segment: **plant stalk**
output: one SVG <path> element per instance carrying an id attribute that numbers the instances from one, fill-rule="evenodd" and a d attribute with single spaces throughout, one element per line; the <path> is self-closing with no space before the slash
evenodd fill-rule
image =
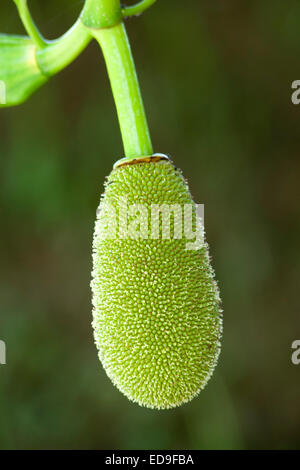
<path id="1" fill-rule="evenodd" d="M 153 154 L 153 150 L 140 89 L 132 55 L 124 24 L 121 23 L 111 28 L 96 30 L 93 34 L 101 46 L 104 56 L 110 80 L 119 120 L 126 158 L 134 158 Z"/>
<path id="2" fill-rule="evenodd" d="M 151 140 L 133 57 L 130 46 L 125 27 L 122 21 L 122 12 L 119 0 L 87 0 L 82 13 L 81 18 L 82 22 L 89 30 L 92 35 L 98 42 L 102 50 L 106 63 L 118 116 L 125 153 L 125 157 L 129 159 L 151 155 L 153 151 Z"/>

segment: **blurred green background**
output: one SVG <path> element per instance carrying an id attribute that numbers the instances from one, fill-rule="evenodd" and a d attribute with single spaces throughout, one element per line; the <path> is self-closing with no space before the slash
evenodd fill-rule
<path id="1" fill-rule="evenodd" d="M 7 365 L 0 367 L 0 448 L 197 449 L 300 448 L 300 368 L 291 363 L 291 342 L 300 338 L 299 298 L 300 260 L 299 242 L 300 108 L 291 103 L 291 82 L 300 78 L 300 1 L 253 0 L 249 2 L 212 0 L 158 0 L 157 4 L 141 17 L 128 21 L 128 32 L 131 39 L 156 152 L 170 153 L 187 178 L 196 201 L 206 205 L 206 231 L 223 300 L 224 316 L 223 350 L 215 374 L 204 391 L 189 404 L 171 411 L 150 411 L 131 403 L 111 384 L 98 360 L 92 336 L 90 291 L 91 247 L 95 214 L 105 177 L 123 151 L 115 111 L 103 60 L 96 43 L 92 43 L 79 59 L 40 90 L 23 106 L 0 110 L 0 177 L 1 229 L 0 338 L 7 343 Z M 71 26 L 84 3 L 73 0 L 31 0 L 30 5 L 42 31 L 49 38 L 55 38 Z M 0 32 L 24 33 L 12 1 L 1 1 Z"/>

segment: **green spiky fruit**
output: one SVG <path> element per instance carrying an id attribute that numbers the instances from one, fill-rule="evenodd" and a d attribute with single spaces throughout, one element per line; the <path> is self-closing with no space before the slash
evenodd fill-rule
<path id="1" fill-rule="evenodd" d="M 163 237 L 162 220 L 159 226 L 159 237 L 153 237 L 151 221 L 153 205 L 178 205 L 183 209 L 187 204 L 192 207 L 193 229 L 199 227 L 200 221 L 196 214 L 196 209 L 187 185 L 180 172 L 165 158 L 151 157 L 115 167 L 108 179 L 96 221 L 93 250 L 93 320 L 94 336 L 100 359 L 110 379 L 129 399 L 149 408 L 164 409 L 176 407 L 190 400 L 204 388 L 214 369 L 220 350 L 220 341 L 222 326 L 219 295 L 202 230 L 200 247 L 196 250 L 186 248 L 191 241 L 183 234 L 180 239 L 176 227 L 177 220 L 171 212 L 170 223 L 170 238 Z M 144 206 L 149 217 L 147 225 L 142 227 L 141 211 L 131 212 L 129 208 L 136 204 Z M 128 217 L 126 226 L 122 220 L 125 199 Z M 115 226 L 111 215 L 118 220 Z M 136 224 L 138 216 L 140 224 Z"/>

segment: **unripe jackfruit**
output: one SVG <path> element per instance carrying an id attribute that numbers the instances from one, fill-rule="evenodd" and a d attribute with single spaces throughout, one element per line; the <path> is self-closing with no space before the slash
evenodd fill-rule
<path id="1" fill-rule="evenodd" d="M 196 207 L 181 172 L 165 157 L 154 156 L 117 165 L 108 178 L 96 221 L 93 248 L 93 278 L 92 282 L 93 300 L 93 323 L 95 342 L 99 352 L 99 357 L 111 381 L 131 400 L 149 408 L 164 409 L 175 407 L 189 401 L 203 389 L 212 374 L 219 355 L 222 324 L 219 293 L 209 259 L 208 250 L 201 227 L 201 243 L 199 249 L 187 249 L 187 244 L 191 242 L 182 231 L 182 238 L 178 234 L 178 221 L 171 212 L 170 238 L 163 237 L 162 219 L 158 233 L 153 230 L 153 207 L 160 207 L 164 204 L 183 208 L 188 205 L 192 207 L 193 228 L 199 228 L 201 223 L 196 214 Z M 121 218 L 125 199 L 128 219 L 128 227 Z M 130 208 L 137 204 L 147 209 L 131 212 Z M 142 211 L 144 218 L 139 218 L 140 225 L 135 222 Z M 148 224 L 141 226 L 148 214 Z M 118 220 L 115 227 L 111 215 Z M 139 230 L 131 230 L 132 225 Z"/>

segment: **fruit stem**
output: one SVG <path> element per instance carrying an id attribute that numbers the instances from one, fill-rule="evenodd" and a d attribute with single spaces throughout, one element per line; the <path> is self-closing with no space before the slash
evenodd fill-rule
<path id="1" fill-rule="evenodd" d="M 126 157 L 133 158 L 149 155 L 151 155 L 153 151 L 143 103 L 133 59 L 124 24 L 121 23 L 111 28 L 95 30 L 94 35 L 102 49 L 106 63 L 111 84 L 118 115 L 124 147 Z"/>
<path id="2" fill-rule="evenodd" d="M 122 12 L 119 0 L 86 0 L 85 4 L 81 17 L 82 22 L 89 30 L 91 34 L 98 42 L 102 50 L 105 60 L 109 76 L 120 125 L 126 158 L 133 158 L 147 156 L 152 154 L 153 150 L 143 103 L 133 57 L 125 27 L 122 18 Z"/>

